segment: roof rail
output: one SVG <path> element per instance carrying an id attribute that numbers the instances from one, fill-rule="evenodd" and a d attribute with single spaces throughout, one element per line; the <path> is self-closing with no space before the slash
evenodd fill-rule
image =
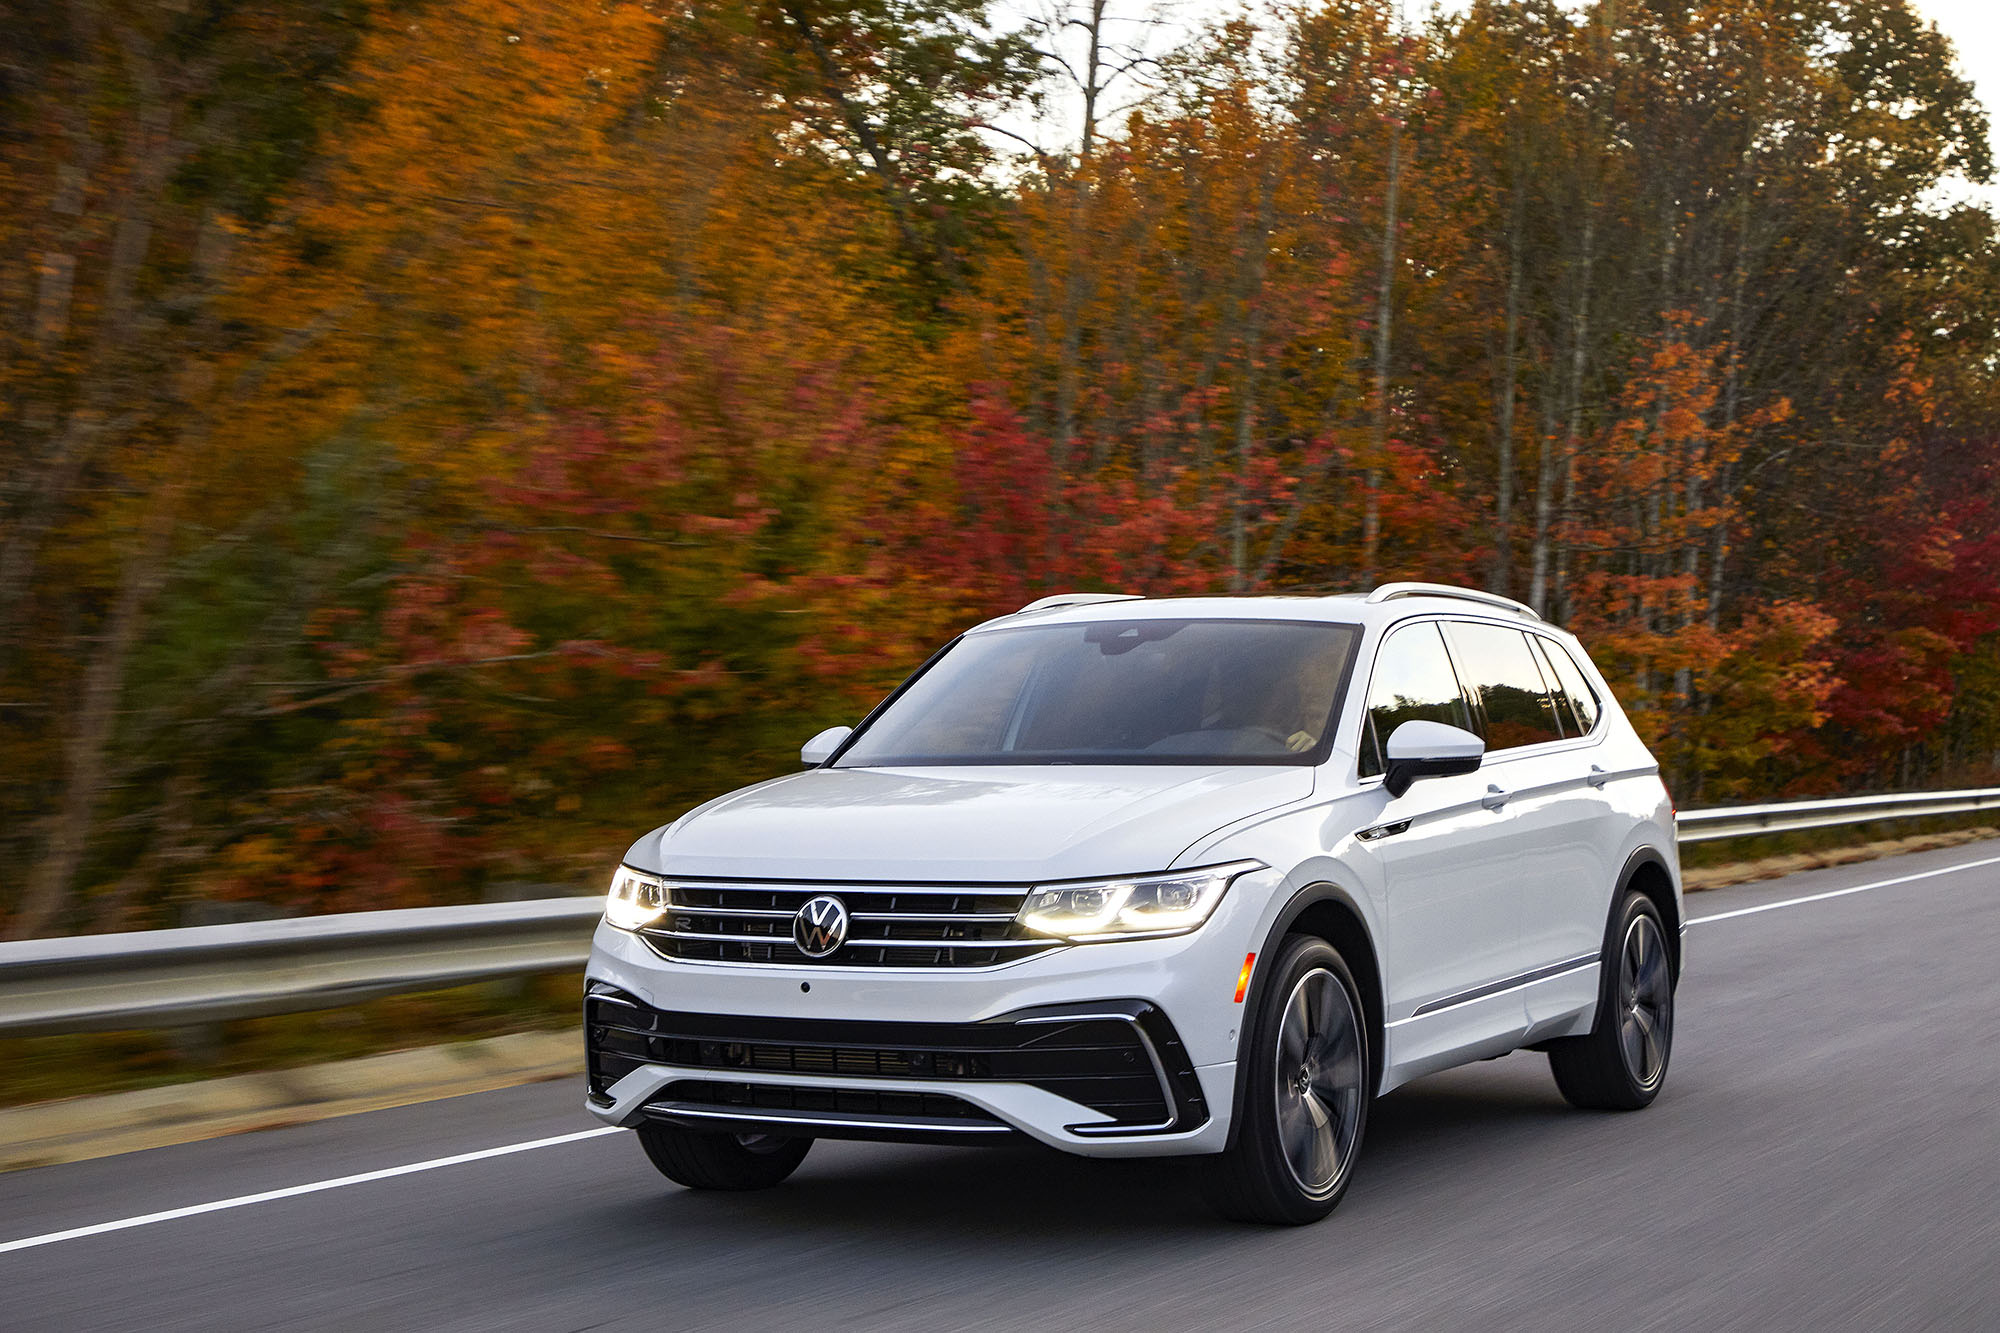
<path id="1" fill-rule="evenodd" d="M 1140 595 L 1134 594 L 1073 592 L 1056 594 L 1034 601 L 1012 614 L 1017 614 L 1110 602 L 1141 599 Z"/>
<path id="2" fill-rule="evenodd" d="M 1366 603 L 1375 604 L 1407 597 L 1431 596 L 1472 601 L 1512 611 L 1537 620 L 1543 619 L 1533 608 L 1519 601 L 1486 591 L 1425 582 L 1393 582 L 1376 587 L 1366 597 Z"/>

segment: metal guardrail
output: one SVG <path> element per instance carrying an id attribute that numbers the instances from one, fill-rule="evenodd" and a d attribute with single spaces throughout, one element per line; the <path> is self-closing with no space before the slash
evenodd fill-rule
<path id="1" fill-rule="evenodd" d="M 231 1019 L 336 1007 L 374 997 L 583 967 L 604 898 L 592 896 L 526 902 L 347 913 L 248 923 L 0 943 L 0 1034 L 15 1035 L 191 1026 Z"/>
<path id="2" fill-rule="evenodd" d="M 582 968 L 603 899 L 594 895 L 512 903 L 351 913 L 251 923 L 0 943 L 0 1034 L 17 1035 L 191 1026 L 231 1019 L 336 1007 L 377 996 Z M 1688 811 L 1678 815 L 1680 841 L 1691 843 L 1860 823 L 2000 809 L 2000 788 L 1871 796 Z"/>
<path id="3" fill-rule="evenodd" d="M 1894 819 L 1903 819 L 2000 809 L 2000 788 L 1903 793 L 1685 811 L 1678 815 L 1678 838 L 1684 844 Z"/>

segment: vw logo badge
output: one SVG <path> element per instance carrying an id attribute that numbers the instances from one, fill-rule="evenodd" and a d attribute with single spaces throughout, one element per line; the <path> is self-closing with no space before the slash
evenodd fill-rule
<path id="1" fill-rule="evenodd" d="M 844 904 L 837 898 L 830 896 L 818 896 L 807 901 L 796 914 L 793 925 L 793 938 L 798 948 L 810 958 L 823 958 L 833 953 L 846 941 L 850 924 L 849 914 Z"/>

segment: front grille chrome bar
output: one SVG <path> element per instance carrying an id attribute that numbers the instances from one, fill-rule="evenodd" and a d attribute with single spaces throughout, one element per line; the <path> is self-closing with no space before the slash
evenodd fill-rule
<path id="1" fill-rule="evenodd" d="M 1023 885 L 850 885 L 815 882 L 685 880 L 667 876 L 667 906 L 660 921 L 637 932 L 655 952 L 674 960 L 759 966 L 819 966 L 929 968 L 996 967 L 1065 945 L 1063 940 L 1029 935 L 1016 921 L 1029 889 Z M 847 909 L 854 933 L 829 955 L 809 958 L 794 942 L 791 922 L 806 903 L 819 896 L 837 897 Z"/>
<path id="2" fill-rule="evenodd" d="M 963 923 L 1006 923 L 1014 921 L 1017 916 L 1013 913 L 963 913 L 959 914 L 939 913 L 877 912 L 856 911 L 851 914 L 855 921 L 892 922 L 936 921 L 956 924 Z"/>
<path id="3" fill-rule="evenodd" d="M 878 938 L 849 938 L 847 947 L 878 948 L 931 949 L 957 947 L 984 949 L 1046 949 L 1062 941 L 1046 938 L 1011 940 L 898 939 Z M 767 944 L 789 942 L 789 936 L 752 936 L 671 930 L 648 926 L 640 932 L 646 936 L 667 939 Z"/>

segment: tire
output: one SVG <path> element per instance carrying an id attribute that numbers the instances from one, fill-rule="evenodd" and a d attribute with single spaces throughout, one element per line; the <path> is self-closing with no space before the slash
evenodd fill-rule
<path id="1" fill-rule="evenodd" d="M 810 1138 L 789 1138 L 772 1135 L 699 1132 L 651 1122 L 636 1129 L 647 1157 L 664 1176 L 687 1188 L 703 1190 L 745 1191 L 769 1188 L 783 1181 L 799 1166 L 814 1141 Z"/>
<path id="2" fill-rule="evenodd" d="M 1213 1207 L 1227 1219 L 1299 1226 L 1322 1219 L 1336 1207 L 1347 1189 L 1363 1140 L 1372 1092 L 1368 1025 L 1358 989 L 1340 954 L 1322 939 L 1294 934 L 1282 943 L 1247 1034 L 1240 1116 L 1229 1150 L 1200 1161 L 1204 1191 Z"/>
<path id="3" fill-rule="evenodd" d="M 1602 962 L 1597 1020 L 1590 1034 L 1552 1042 L 1548 1052 L 1555 1081 L 1565 1099 L 1580 1109 L 1630 1111 L 1650 1106 L 1663 1086 L 1672 1049 L 1674 983 L 1664 924 L 1655 905 L 1641 893 L 1627 892 L 1607 938 Z"/>

